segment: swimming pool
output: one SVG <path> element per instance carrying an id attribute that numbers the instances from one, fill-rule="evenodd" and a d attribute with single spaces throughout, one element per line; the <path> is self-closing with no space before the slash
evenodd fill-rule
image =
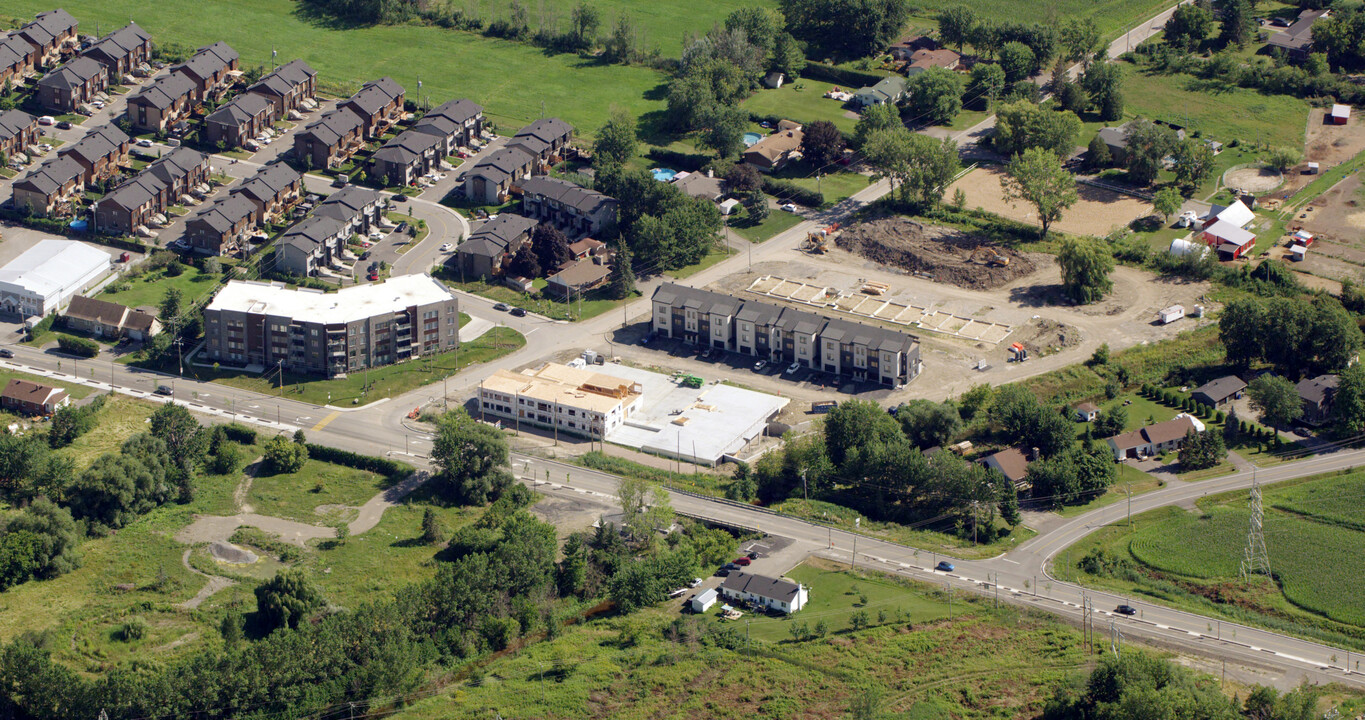
<path id="1" fill-rule="evenodd" d="M 78 220 L 73 220 L 69 223 L 69 227 L 78 231 L 85 231 L 88 226 L 88 221 L 83 219 L 76 219 Z"/>
<path id="2" fill-rule="evenodd" d="M 752 146 L 761 140 L 763 136 L 761 134 L 754 132 L 748 132 L 743 134 L 743 142 L 746 147 Z"/>
<path id="3" fill-rule="evenodd" d="M 669 182 L 677 175 L 677 171 L 665 168 L 655 168 L 650 171 L 654 179 L 663 182 Z"/>

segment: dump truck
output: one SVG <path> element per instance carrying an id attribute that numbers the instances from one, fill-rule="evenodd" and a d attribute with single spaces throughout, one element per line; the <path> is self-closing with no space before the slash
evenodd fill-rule
<path id="1" fill-rule="evenodd" d="M 701 388 L 704 382 L 701 377 L 693 375 L 686 375 L 681 378 L 681 384 L 686 387 L 691 388 Z"/>

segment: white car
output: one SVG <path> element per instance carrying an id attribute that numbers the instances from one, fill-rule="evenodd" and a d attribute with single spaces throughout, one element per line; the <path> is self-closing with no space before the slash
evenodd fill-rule
<path id="1" fill-rule="evenodd" d="M 786 374 L 793 374 L 797 372 L 801 367 L 800 362 L 794 362 L 785 370 Z"/>
<path id="2" fill-rule="evenodd" d="M 688 586 L 694 588 L 702 584 L 703 580 L 702 578 L 694 578 Z"/>
<path id="3" fill-rule="evenodd" d="M 93 100 L 90 104 L 97 109 L 103 109 L 105 106 L 105 102 L 98 100 Z"/>
<path id="4" fill-rule="evenodd" d="M 142 138 L 137 141 L 137 146 L 147 148 L 152 147 L 154 143 L 151 139 L 146 138 Z"/>
<path id="5" fill-rule="evenodd" d="M 384 237 L 384 233 L 378 230 L 373 230 L 369 233 L 369 237 L 373 240 L 380 240 Z"/>
<path id="6" fill-rule="evenodd" d="M 45 126 L 50 126 L 55 125 L 56 121 L 54 117 L 50 116 L 41 116 L 38 120 L 38 124 Z"/>
<path id="7" fill-rule="evenodd" d="M 789 203 L 782 205 L 780 209 L 787 212 L 794 213 L 800 212 L 798 206 L 792 203 Z"/>
<path id="8" fill-rule="evenodd" d="M 453 245 L 450 243 L 446 243 L 441 246 L 440 251 L 443 252 L 449 252 L 453 250 Z"/>

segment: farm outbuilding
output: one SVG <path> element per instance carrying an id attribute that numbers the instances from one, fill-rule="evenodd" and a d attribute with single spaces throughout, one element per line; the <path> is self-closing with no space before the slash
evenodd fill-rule
<path id="1" fill-rule="evenodd" d="M 1348 122 L 1351 110 L 1349 106 L 1341 104 L 1334 104 L 1328 116 L 1329 121 L 1333 124 L 1344 125 Z"/>

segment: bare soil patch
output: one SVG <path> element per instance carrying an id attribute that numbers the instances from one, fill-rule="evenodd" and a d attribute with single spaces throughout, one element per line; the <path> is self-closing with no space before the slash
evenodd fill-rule
<path id="1" fill-rule="evenodd" d="M 1034 272 L 1036 267 L 1030 259 L 1014 250 L 952 228 L 928 225 L 903 217 L 889 217 L 854 225 L 835 238 L 839 247 L 876 262 L 904 269 L 946 283 L 970 289 L 990 289 L 1004 285 Z M 998 256 L 1009 260 L 1007 265 L 992 264 L 989 259 Z"/>
<path id="2" fill-rule="evenodd" d="M 1256 195 L 1267 193 L 1284 184 L 1285 176 L 1275 169 L 1263 166 L 1236 169 L 1226 173 L 1222 181 L 1225 186 Z"/>
<path id="3" fill-rule="evenodd" d="M 1051 354 L 1080 344 L 1082 339 L 1080 331 L 1076 328 L 1054 320 L 1039 317 L 1015 331 L 1014 340 L 1024 345 L 1031 356 L 1041 356 Z"/>
<path id="4" fill-rule="evenodd" d="M 1116 227 L 1126 226 L 1135 219 L 1155 212 L 1150 203 L 1135 197 L 1083 184 L 1077 184 L 1079 201 L 1066 211 L 1061 220 L 1053 223 L 1052 228 L 1067 233 L 1103 237 Z M 966 194 L 968 207 L 980 209 L 1017 221 L 1040 226 L 1036 213 L 1032 208 L 1022 203 L 1015 204 L 1006 199 L 1000 181 L 1004 174 L 1003 169 L 992 167 L 980 167 L 965 175 L 947 189 L 944 198 L 951 198 L 959 188 Z"/>
<path id="5" fill-rule="evenodd" d="M 1349 159 L 1365 149 L 1365 126 L 1356 117 L 1352 117 L 1346 125 L 1336 125 L 1324 123 L 1325 109 L 1312 109 L 1309 114 L 1306 131 L 1305 154 L 1306 161 L 1319 162 L 1323 171 Z"/>

